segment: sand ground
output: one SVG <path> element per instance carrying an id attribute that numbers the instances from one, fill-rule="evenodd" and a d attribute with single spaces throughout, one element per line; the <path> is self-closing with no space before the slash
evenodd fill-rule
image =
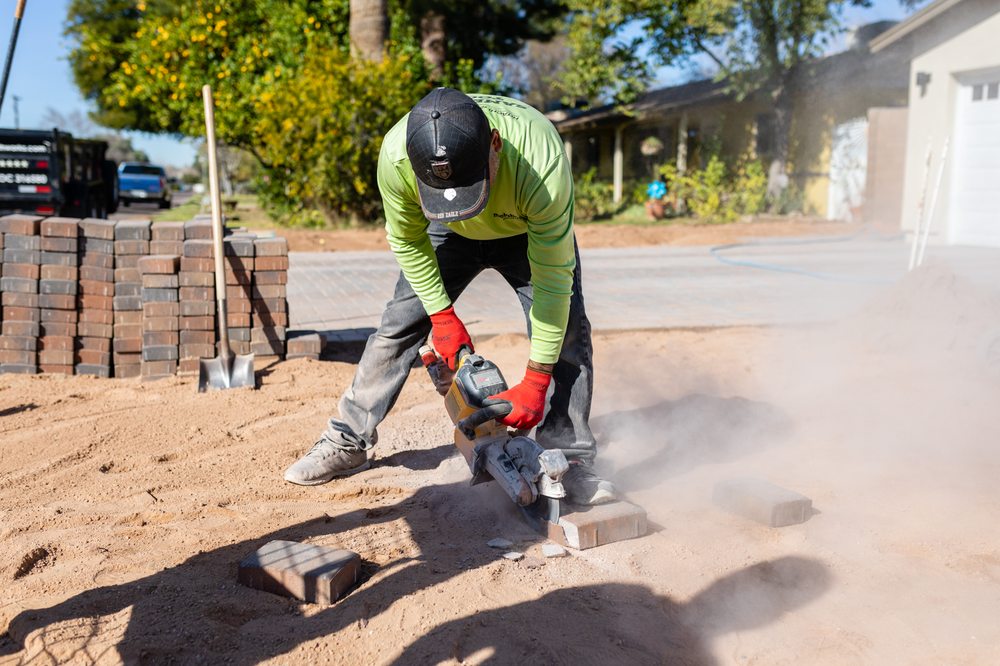
<path id="1" fill-rule="evenodd" d="M 312 444 L 353 375 L 351 361 L 290 361 L 263 369 L 260 389 L 196 394 L 194 380 L 178 378 L 153 383 L 80 377 L 0 375 L 0 634 L 0 663 L 593 664 L 631 663 L 756 664 L 1000 663 L 1000 534 L 998 530 L 1000 462 L 1000 310 L 995 299 L 940 267 L 914 274 L 840 322 L 801 329 L 734 328 L 708 331 L 627 332 L 595 335 L 595 429 L 600 441 L 599 467 L 647 510 L 655 529 L 642 538 L 551 559 L 541 557 L 541 542 L 493 485 L 468 486 L 468 469 L 452 447 L 450 422 L 422 370 L 416 369 L 381 433 L 373 469 L 323 486 L 304 488 L 284 483 L 281 472 Z M 327 609 L 240 587 L 235 576 L 239 559 L 276 537 L 352 549 L 364 558 L 364 580 L 347 598 Z M 802 525 L 772 529 L 721 511 L 710 503 L 716 481 L 745 476 L 762 478 L 812 497 L 816 512 Z M 478 341 L 479 348 L 513 376 L 527 357 L 527 339 L 511 335 Z M 485 543 L 496 536 L 513 540 L 526 559 L 508 562 Z"/>

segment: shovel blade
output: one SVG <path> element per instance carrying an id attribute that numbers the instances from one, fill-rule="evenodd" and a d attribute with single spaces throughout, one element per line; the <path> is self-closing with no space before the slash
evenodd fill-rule
<path id="1" fill-rule="evenodd" d="M 200 360 L 198 392 L 204 392 L 211 390 L 220 390 L 234 388 L 256 388 L 253 364 L 254 355 L 238 355 L 231 357 L 231 366 L 224 357 L 218 357 L 211 359 L 204 359 Z"/>

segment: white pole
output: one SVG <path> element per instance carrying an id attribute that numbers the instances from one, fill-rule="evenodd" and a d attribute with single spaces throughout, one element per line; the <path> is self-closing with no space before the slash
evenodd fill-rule
<path id="1" fill-rule="evenodd" d="M 916 267 L 917 251 L 924 218 L 926 195 L 929 178 L 932 155 L 931 141 L 928 139 L 925 161 L 925 166 L 917 209 L 916 222 L 913 234 L 908 270 L 912 271 Z"/>
<path id="2" fill-rule="evenodd" d="M 923 261 L 929 236 L 930 227 L 932 226 L 933 218 L 947 160 L 950 137 L 947 137 L 945 141 L 935 185 L 932 195 L 931 202 L 921 242 L 917 260 L 917 266 L 921 265 Z"/>

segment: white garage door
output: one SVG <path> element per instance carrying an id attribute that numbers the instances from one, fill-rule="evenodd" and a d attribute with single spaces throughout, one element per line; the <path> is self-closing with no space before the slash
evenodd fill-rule
<path id="1" fill-rule="evenodd" d="M 981 76 L 962 82 L 958 89 L 954 143 L 954 155 L 950 193 L 950 242 L 961 244 L 1000 247 L 1000 69 L 991 75 Z"/>

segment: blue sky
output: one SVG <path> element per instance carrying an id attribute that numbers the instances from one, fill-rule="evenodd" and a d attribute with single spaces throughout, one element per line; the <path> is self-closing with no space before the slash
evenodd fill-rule
<path id="1" fill-rule="evenodd" d="M 89 108 L 73 83 L 69 65 L 66 58 L 70 45 L 62 35 L 68 0 L 28 0 L 5 98 L 0 115 L 0 127 L 14 127 L 14 96 L 18 96 L 21 128 L 40 128 L 47 109 L 52 108 L 66 116 L 75 111 L 86 112 Z M 132 134 L 134 144 L 148 153 L 153 161 L 166 165 L 187 166 L 193 161 L 196 146 L 190 141 L 181 141 L 173 137 Z M 897 0 L 874 0 L 873 7 L 867 9 L 849 8 L 844 16 L 848 25 L 858 25 L 882 19 L 900 19 L 906 15 Z M 5 54 L 13 21 L 14 0 L 7 0 L 0 15 L 0 53 Z M 666 72 L 660 79 L 667 82 L 675 76 Z"/>

